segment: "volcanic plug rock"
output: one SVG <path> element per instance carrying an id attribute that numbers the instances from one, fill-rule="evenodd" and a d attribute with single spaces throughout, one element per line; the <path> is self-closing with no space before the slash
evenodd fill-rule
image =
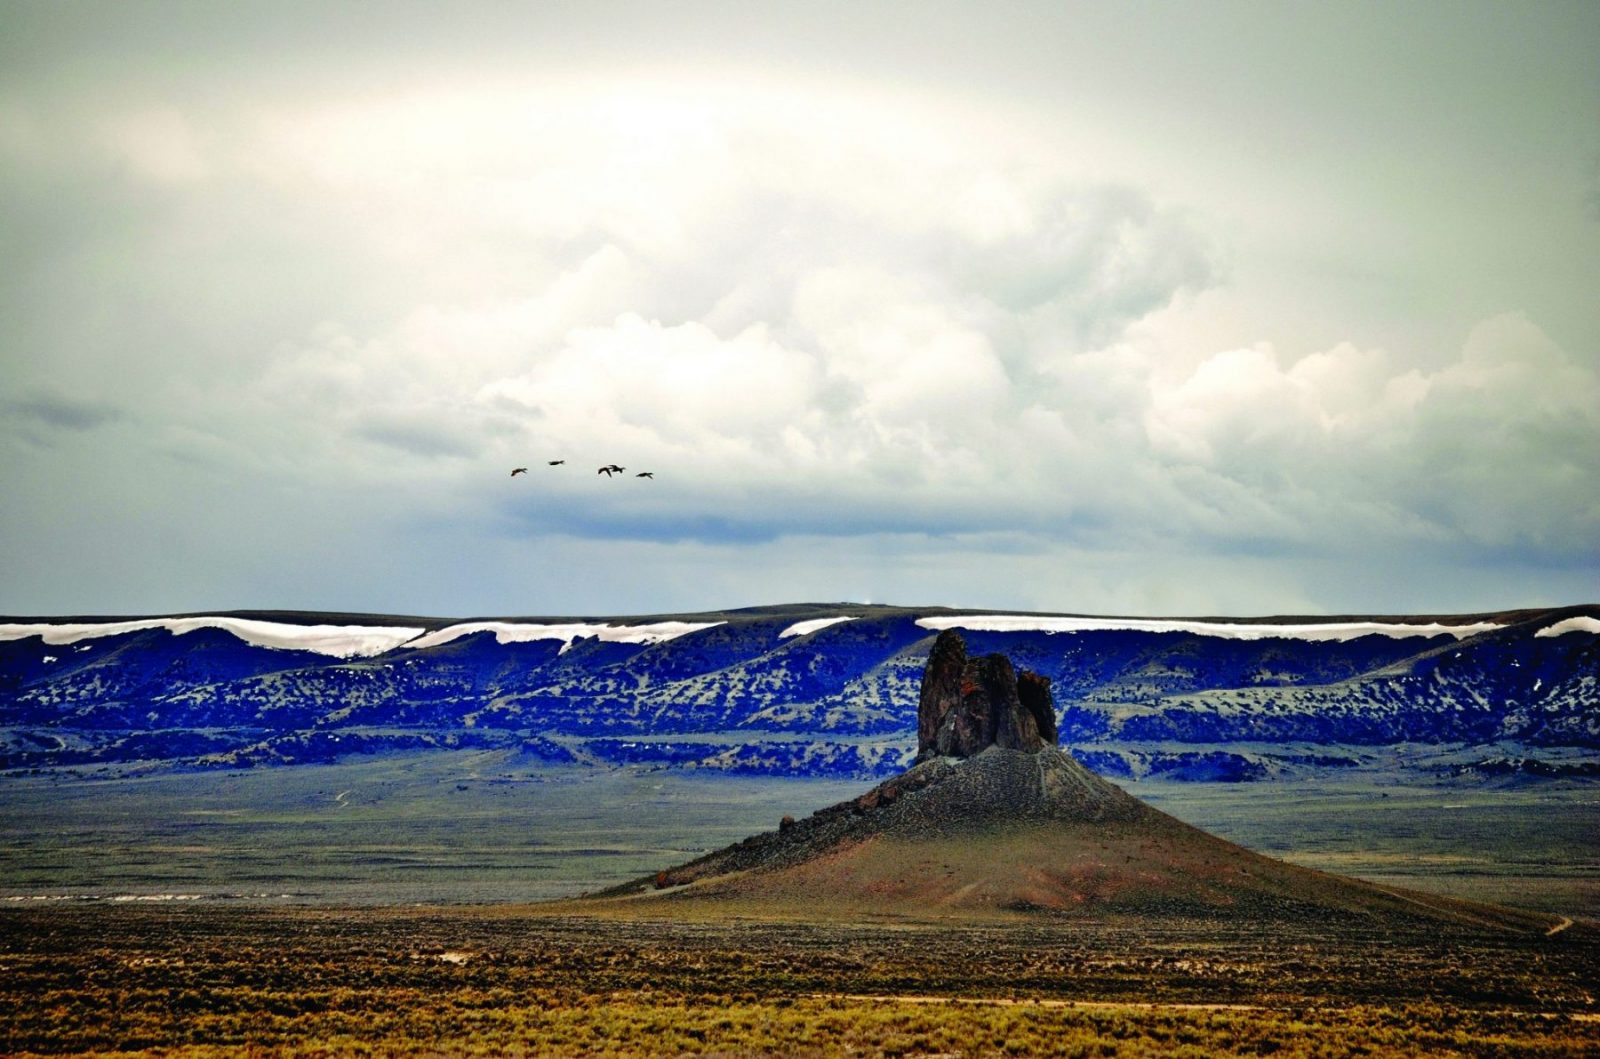
<path id="1" fill-rule="evenodd" d="M 1054 746 L 1056 729 L 1048 679 L 1024 672 L 1019 678 L 1001 654 L 968 659 L 960 635 L 946 631 L 932 644 L 920 695 L 918 765 L 859 796 L 690 861 L 592 896 L 585 910 L 625 906 L 636 913 L 676 915 L 698 907 L 710 915 L 737 914 L 832 920 L 857 916 L 930 917 L 1095 913 L 1280 919 L 1366 923 L 1389 917 L 1543 933 L 1552 918 L 1384 888 L 1267 858 L 1192 827 L 1136 799 Z"/>
<path id="2" fill-rule="evenodd" d="M 1031 752 L 1054 746 L 1057 740 L 1056 721 L 1049 679 L 1028 670 L 1017 676 L 1008 658 L 998 653 L 968 659 L 963 638 L 953 630 L 945 630 L 937 637 L 926 666 L 920 696 L 918 722 L 918 762 L 937 757 L 971 757 L 992 746 Z"/>

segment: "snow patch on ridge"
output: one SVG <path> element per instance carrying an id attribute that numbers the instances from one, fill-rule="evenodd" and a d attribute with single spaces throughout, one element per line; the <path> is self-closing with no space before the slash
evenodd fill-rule
<path id="1" fill-rule="evenodd" d="M 1393 638 L 1449 635 L 1459 639 L 1504 628 L 1501 624 L 1488 622 L 1460 625 L 1429 623 L 1338 622 L 1305 624 L 1254 624 L 1194 621 L 1179 619 L 1094 618 L 1014 615 L 973 615 L 965 616 L 920 618 L 915 624 L 931 630 L 962 628 L 974 631 L 1071 633 L 1091 631 L 1138 631 L 1162 633 L 1177 632 L 1244 640 L 1279 638 L 1319 641 L 1346 641 L 1372 635 L 1381 635 Z"/>
<path id="2" fill-rule="evenodd" d="M 836 624 L 855 620 L 855 616 L 837 616 L 825 618 L 814 619 L 798 622 L 789 626 L 779 633 L 779 639 L 783 639 L 805 635 Z"/>
<path id="3" fill-rule="evenodd" d="M 1535 633 L 1535 637 L 1554 637 L 1573 632 L 1585 632 L 1593 634 L 1600 634 L 1600 619 L 1588 616 L 1575 616 L 1561 621 L 1541 629 Z"/>
<path id="4" fill-rule="evenodd" d="M 563 652 L 576 638 L 597 637 L 602 641 L 643 644 L 661 643 L 694 632 L 724 624 L 720 622 L 695 623 L 678 621 L 669 621 L 627 626 L 614 626 L 604 623 L 527 624 L 486 621 L 461 623 L 436 630 L 407 644 L 410 648 L 419 649 L 437 646 L 467 635 L 480 632 L 493 632 L 499 644 L 552 639 L 564 641 Z"/>
<path id="5" fill-rule="evenodd" d="M 39 636 L 48 644 L 70 644 L 81 640 L 155 629 L 166 629 L 175 635 L 181 635 L 203 628 L 221 629 L 252 645 L 275 649 L 307 651 L 342 658 L 379 655 L 427 631 L 421 627 L 301 625 L 217 616 L 145 619 L 121 622 L 75 623 L 0 624 L 0 641 Z"/>

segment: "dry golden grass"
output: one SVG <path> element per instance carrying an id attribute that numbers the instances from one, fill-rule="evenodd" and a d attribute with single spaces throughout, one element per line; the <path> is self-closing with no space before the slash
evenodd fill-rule
<path id="1" fill-rule="evenodd" d="M 1600 945 L 1581 925 L 1553 938 L 1518 938 L 1491 931 L 1397 935 L 1389 929 L 1289 932 L 1292 924 L 1080 919 L 985 926 L 829 927 L 771 923 L 673 923 L 557 918 L 524 909 L 106 909 L 0 912 L 0 1052 L 9 1055 L 114 1054 L 219 1055 L 806 1055 L 827 1056 L 1590 1055 L 1600 1053 L 1594 986 L 1600 979 Z"/>
<path id="2" fill-rule="evenodd" d="M 190 1018 L 181 1034 L 158 1031 L 111 1044 L 116 1053 L 195 1057 L 243 1055 L 303 1056 L 518 1055 L 560 1056 L 713 1055 L 864 1056 L 1424 1056 L 1591 1056 L 1600 1043 L 1596 1025 L 1567 1017 L 1535 1018 L 1504 1012 L 1467 1012 L 1437 1006 L 1283 1010 L 1200 1010 L 1166 1006 L 1059 1007 L 1026 1002 L 920 1003 L 901 1000 L 824 998 L 708 999 L 643 993 L 576 1000 L 542 996 L 484 996 L 471 1005 L 418 998 L 381 1009 L 295 1011 L 287 998 L 254 1011 Z M 37 1054 L 62 1054 L 52 1047 Z"/>

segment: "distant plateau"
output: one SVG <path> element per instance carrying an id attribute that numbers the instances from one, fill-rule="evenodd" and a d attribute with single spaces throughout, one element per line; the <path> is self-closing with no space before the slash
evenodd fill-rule
<path id="1" fill-rule="evenodd" d="M 915 751 L 918 680 L 937 631 L 959 628 L 975 652 L 1000 651 L 1051 680 L 1062 747 L 1110 778 L 1255 783 L 1336 771 L 1411 772 L 1470 784 L 1600 776 L 1600 605 L 1465 615 L 1158 619 L 979 612 L 937 607 L 800 604 L 701 614 L 473 619 L 274 612 L 145 617 L 0 618 L 0 769 L 74 776 L 298 766 L 394 752 L 501 749 L 532 763 L 671 769 L 728 775 L 881 779 L 908 767 Z"/>

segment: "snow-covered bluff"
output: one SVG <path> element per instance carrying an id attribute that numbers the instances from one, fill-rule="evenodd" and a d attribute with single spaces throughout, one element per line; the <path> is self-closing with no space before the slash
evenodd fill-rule
<path id="1" fill-rule="evenodd" d="M 1483 759 L 1514 760 L 1529 748 L 1583 758 L 1600 745 L 1600 606 L 1459 617 L 1205 620 L 995 614 L 840 604 L 763 608 L 714 614 L 576 620 L 547 618 L 464 621 L 394 618 L 343 621 L 328 615 L 234 615 L 82 621 L 0 620 L 0 768 L 87 766 L 147 759 L 204 768 L 326 760 L 354 752 L 438 746 L 503 747 L 550 760 L 690 766 L 741 772 L 879 774 L 901 767 L 915 752 L 918 682 L 937 629 L 960 628 L 973 654 L 1000 651 L 1052 680 L 1063 744 L 1110 773 L 1165 771 L 1197 778 L 1254 778 L 1300 761 L 1330 762 L 1397 745 L 1484 747 Z"/>

